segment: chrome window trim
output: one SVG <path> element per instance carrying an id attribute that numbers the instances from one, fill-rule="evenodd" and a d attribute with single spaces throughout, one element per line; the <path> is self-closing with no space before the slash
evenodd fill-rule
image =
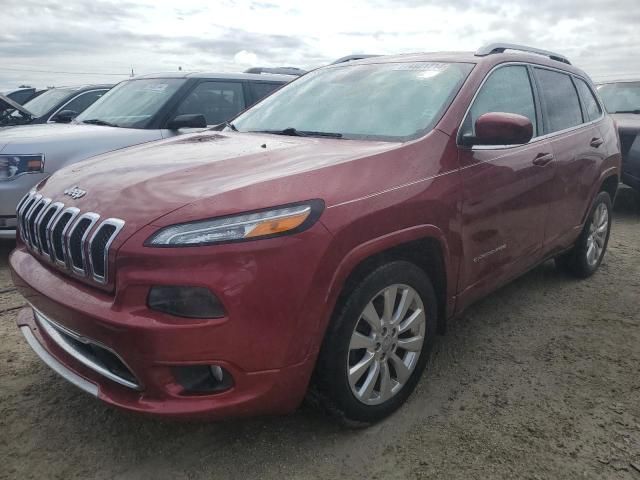
<path id="1" fill-rule="evenodd" d="M 509 66 L 520 66 L 545 69 L 555 71 L 569 76 L 581 79 L 590 87 L 589 80 L 582 76 L 566 70 L 530 62 L 504 62 L 495 66 L 487 73 L 476 91 L 463 116 L 458 128 L 456 143 L 458 147 L 463 147 L 459 142 L 459 135 L 461 134 L 464 123 L 479 93 L 484 86 L 490 76 L 498 69 Z M 592 121 L 586 122 L 573 127 L 532 138 L 527 144 L 517 145 L 477 145 L 470 148 L 471 151 L 495 150 L 502 150 L 523 147 L 521 146 L 533 144 L 540 141 L 544 141 L 556 136 L 562 135 L 594 124 L 601 121 L 605 115 L 605 111 L 600 98 L 596 95 L 594 95 L 600 106 L 601 110 L 601 116 Z M 532 85 L 532 92 L 535 100 L 536 92 Z M 582 104 L 578 95 L 581 107 L 582 109 Z"/>
<path id="2" fill-rule="evenodd" d="M 56 227 L 58 222 L 66 212 L 70 212 L 71 216 L 69 220 L 63 229 L 61 233 L 62 250 L 64 258 L 62 259 L 58 259 L 54 248 L 53 252 L 55 259 L 55 263 L 60 266 L 67 268 L 69 268 L 67 264 L 68 257 L 68 253 L 66 249 L 66 244 L 67 244 L 65 235 L 68 230 L 74 222 L 76 216 L 79 214 L 80 210 L 76 207 L 67 207 L 59 214 L 58 221 L 52 227 L 52 235 L 54 230 Z"/>
<path id="3" fill-rule="evenodd" d="M 103 285 L 108 282 L 108 264 L 110 247 L 117 236 L 126 223 L 122 220 L 117 218 L 109 218 L 100 223 L 99 227 L 96 227 L 88 243 L 88 248 L 87 248 L 89 260 L 89 266 L 93 280 Z M 111 225 L 116 228 L 105 245 L 103 254 L 104 268 L 104 276 L 97 275 L 95 272 L 91 252 L 93 242 L 97 234 L 104 225 Z"/>
<path id="4" fill-rule="evenodd" d="M 43 153 L 29 154 L 24 153 L 20 154 L 1 153 L 0 156 L 40 156 L 42 164 L 40 171 L 30 172 L 23 172 L 11 177 L 4 178 L 0 179 L 1 182 L 8 181 L 12 181 L 24 175 L 35 174 L 40 174 L 44 173 L 45 167 L 45 156 Z"/>
<path id="5" fill-rule="evenodd" d="M 38 203 L 43 204 L 43 206 L 39 213 L 34 220 L 34 228 L 35 234 L 34 243 L 38 253 L 42 254 L 42 250 L 40 244 L 39 226 L 44 214 L 48 209 L 51 202 L 51 198 L 44 198 Z"/>
<path id="6" fill-rule="evenodd" d="M 86 277 L 87 275 L 86 248 L 86 240 L 92 228 L 100 217 L 97 213 L 89 212 L 81 215 L 76 219 L 72 228 L 67 233 L 65 240 L 68 263 L 72 272 L 79 276 Z M 81 257 L 83 264 L 82 268 L 77 267 L 74 263 L 71 253 L 71 238 L 75 230 L 85 218 L 86 219 L 90 220 L 89 225 L 80 240 Z"/>
<path id="7" fill-rule="evenodd" d="M 36 321 L 45 331 L 52 341 L 68 354 L 86 367 L 119 384 L 135 390 L 141 390 L 140 384 L 132 382 L 113 373 L 76 350 L 69 342 L 65 340 L 61 333 L 69 336 L 80 343 L 94 345 L 109 352 L 117 358 L 131 373 L 135 377 L 133 371 L 122 358 L 122 357 L 110 348 L 101 343 L 83 336 L 59 324 L 48 317 L 32 305 L 30 305 L 33 310 Z"/>

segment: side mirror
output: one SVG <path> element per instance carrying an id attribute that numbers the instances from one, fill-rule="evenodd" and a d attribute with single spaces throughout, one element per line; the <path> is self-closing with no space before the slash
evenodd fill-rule
<path id="1" fill-rule="evenodd" d="M 52 118 L 53 123 L 54 122 L 59 123 L 70 123 L 78 114 L 79 113 L 72 110 L 63 110 L 59 112 Z"/>
<path id="2" fill-rule="evenodd" d="M 207 128 L 207 123 L 206 118 L 201 114 L 183 114 L 177 116 L 172 120 L 168 124 L 168 129 L 173 130 L 177 130 L 183 128 Z"/>
<path id="3" fill-rule="evenodd" d="M 520 145 L 528 143 L 533 136 L 533 126 L 531 122 L 527 117 L 516 114 L 500 112 L 490 112 L 482 115 L 476 120 L 475 127 L 475 136 L 469 135 L 463 136 L 462 141 L 465 146 L 481 145 Z"/>

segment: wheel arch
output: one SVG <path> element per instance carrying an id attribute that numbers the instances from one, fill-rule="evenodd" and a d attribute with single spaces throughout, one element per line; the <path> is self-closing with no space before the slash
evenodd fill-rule
<path id="1" fill-rule="evenodd" d="M 332 305 L 334 310 L 336 305 L 355 287 L 359 281 L 380 265 L 396 260 L 405 260 L 415 264 L 423 270 L 429 277 L 432 283 L 438 299 L 438 332 L 443 334 L 446 329 L 446 320 L 448 316 L 449 295 L 452 290 L 451 285 L 452 276 L 450 272 L 449 249 L 442 231 L 433 225 L 422 225 L 395 232 L 359 245 L 348 253 L 339 265 L 332 279 L 326 300 L 328 305 Z"/>
<path id="2" fill-rule="evenodd" d="M 595 185 L 598 188 L 594 188 L 588 203 L 583 214 L 582 221 L 582 225 L 584 225 L 588 217 L 594 201 L 598 194 L 604 191 L 610 195 L 612 203 L 615 201 L 615 197 L 618 189 L 620 180 L 619 171 L 618 167 L 612 167 L 603 171 Z"/>
<path id="3" fill-rule="evenodd" d="M 606 191 L 609 195 L 613 204 L 619 187 L 620 180 L 618 174 L 614 172 L 609 172 L 609 174 L 603 178 L 600 185 L 599 192 Z"/>

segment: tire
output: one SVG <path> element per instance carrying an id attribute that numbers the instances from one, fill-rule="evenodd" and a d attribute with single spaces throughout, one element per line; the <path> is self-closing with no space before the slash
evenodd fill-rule
<path id="1" fill-rule="evenodd" d="M 613 211 L 611 198 L 607 192 L 600 192 L 594 202 L 582 232 L 571 250 L 555 259 L 557 267 L 579 278 L 588 278 L 596 272 L 600 265 L 606 252 L 610 235 Z M 606 220 L 601 216 L 606 212 Z"/>
<path id="2" fill-rule="evenodd" d="M 427 363 L 436 333 L 437 319 L 437 299 L 432 285 L 427 275 L 414 264 L 404 261 L 394 261 L 377 268 L 360 281 L 337 305 L 321 349 L 315 371 L 312 389 L 312 401 L 350 426 L 366 426 L 387 417 L 403 404 L 415 388 Z M 384 308 L 393 303 L 385 301 L 394 297 L 393 308 Z M 421 332 L 423 341 L 419 346 Z M 363 369 L 355 367 L 366 365 Z"/>

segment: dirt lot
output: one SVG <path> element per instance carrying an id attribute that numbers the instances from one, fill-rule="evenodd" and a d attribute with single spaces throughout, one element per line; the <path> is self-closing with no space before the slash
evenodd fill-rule
<path id="1" fill-rule="evenodd" d="M 406 407 L 378 426 L 358 431 L 345 431 L 308 407 L 285 418 L 265 418 L 213 424 L 180 424 L 140 418 L 106 407 L 65 382 L 41 363 L 23 340 L 13 322 L 22 298 L 12 288 L 6 262 L 10 244 L 0 248 L 0 478 L 196 479 L 419 478 L 471 479 L 506 478 L 548 479 L 581 478 L 640 479 L 640 314 L 638 306 L 640 283 L 640 202 L 630 190 L 624 190 L 617 201 L 614 230 L 606 260 L 597 276 L 582 283 L 559 274 L 549 262 L 476 305 L 452 325 L 448 334 L 438 340 L 430 366 Z"/>

